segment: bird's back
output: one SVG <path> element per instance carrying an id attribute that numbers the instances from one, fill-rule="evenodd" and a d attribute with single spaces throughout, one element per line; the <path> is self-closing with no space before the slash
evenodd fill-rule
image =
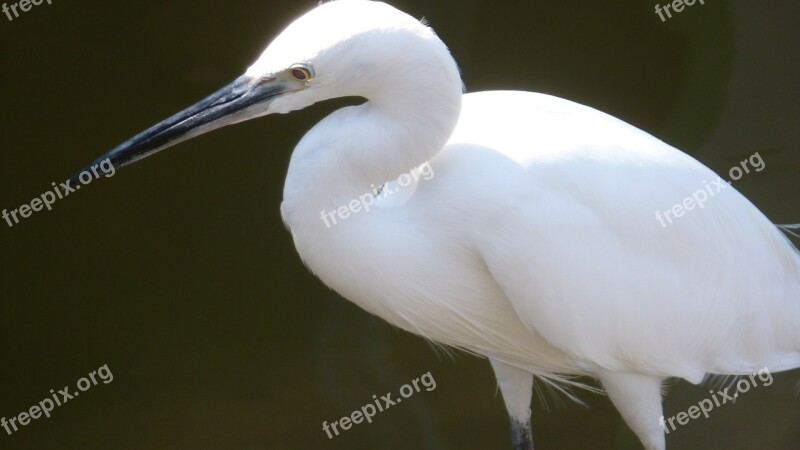
<path id="1" fill-rule="evenodd" d="M 458 227 L 467 232 L 524 323 L 582 365 L 682 377 L 699 382 L 705 373 L 747 373 L 767 365 L 773 372 L 800 366 L 800 257 L 797 250 L 755 206 L 701 163 L 646 133 L 594 109 L 546 95 L 517 92 L 488 92 L 465 95 L 461 119 L 448 145 L 434 161 L 437 185 L 442 198 L 458 199 L 451 208 L 463 210 Z M 670 211 L 680 204 L 684 214 L 659 221 L 656 212 Z M 705 194 L 702 208 L 695 200 Z"/>

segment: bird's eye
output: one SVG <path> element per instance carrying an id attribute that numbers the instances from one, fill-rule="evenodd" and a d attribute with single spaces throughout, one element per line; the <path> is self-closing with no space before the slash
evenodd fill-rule
<path id="1" fill-rule="evenodd" d="M 295 65 L 290 68 L 290 73 L 292 77 L 299 81 L 303 81 L 303 82 L 311 80 L 313 77 L 313 70 L 309 66 L 301 65 Z"/>

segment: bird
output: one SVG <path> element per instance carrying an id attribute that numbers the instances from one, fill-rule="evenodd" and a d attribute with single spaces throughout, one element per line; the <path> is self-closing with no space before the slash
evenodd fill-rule
<path id="1" fill-rule="evenodd" d="M 666 440 L 661 418 L 664 382 L 675 377 L 697 385 L 716 375 L 744 376 L 766 367 L 773 373 L 800 367 L 800 253 L 784 233 L 735 188 L 726 184 L 711 192 L 718 175 L 690 155 L 625 122 L 593 108 L 547 94 L 518 91 L 464 92 L 460 71 L 447 46 L 428 24 L 382 1 L 336 0 L 317 5 L 286 26 L 242 75 L 209 97 L 134 136 L 95 160 L 121 168 L 171 146 L 227 125 L 273 114 L 284 114 L 339 97 L 359 97 L 364 103 L 342 107 L 321 120 L 304 135 L 291 153 L 280 210 L 300 258 L 310 271 L 337 294 L 392 325 L 436 343 L 488 358 L 509 416 L 513 449 L 532 450 L 531 401 L 534 380 L 565 390 L 589 386 L 581 378 L 595 379 L 647 450 L 665 450 Z M 668 223 L 656 217 L 700 190 L 712 193 L 702 206 L 669 217 Z"/>

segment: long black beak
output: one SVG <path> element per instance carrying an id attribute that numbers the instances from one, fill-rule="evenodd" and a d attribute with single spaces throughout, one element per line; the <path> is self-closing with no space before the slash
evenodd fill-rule
<path id="1" fill-rule="evenodd" d="M 263 114 L 266 109 L 266 103 L 271 99 L 287 91 L 288 84 L 275 78 L 255 78 L 244 75 L 203 100 L 142 132 L 98 158 L 86 168 L 96 166 L 108 159 L 115 169 L 123 167 L 180 142 L 221 127 L 243 121 Z M 70 184 L 77 184 L 80 172 L 70 178 Z"/>

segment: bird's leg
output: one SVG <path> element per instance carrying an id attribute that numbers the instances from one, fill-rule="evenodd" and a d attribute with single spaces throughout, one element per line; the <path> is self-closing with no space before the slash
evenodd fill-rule
<path id="1" fill-rule="evenodd" d="M 523 423 L 512 418 L 511 421 L 512 446 L 514 450 L 533 450 L 533 446 L 531 422 L 529 419 Z"/>
<path id="2" fill-rule="evenodd" d="M 662 378 L 648 375 L 625 372 L 603 371 L 598 375 L 610 399 L 631 429 L 638 437 L 647 450 L 666 450 L 664 431 L 659 420 L 663 416 L 661 392 Z"/>
<path id="3" fill-rule="evenodd" d="M 491 359 L 490 360 L 493 368 L 510 417 L 513 447 L 514 450 L 533 450 L 530 405 L 533 381 L 532 374 L 516 367 Z"/>

